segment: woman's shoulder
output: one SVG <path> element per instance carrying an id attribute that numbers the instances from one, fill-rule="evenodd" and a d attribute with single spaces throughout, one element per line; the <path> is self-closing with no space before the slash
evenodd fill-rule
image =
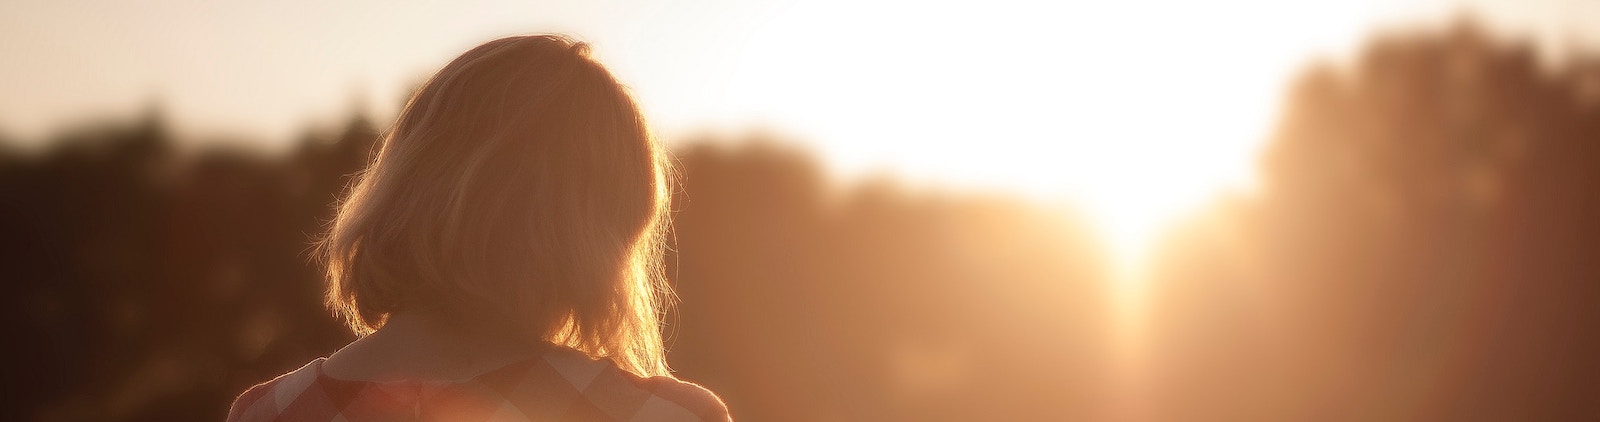
<path id="1" fill-rule="evenodd" d="M 230 407 L 227 422 L 240 421 L 274 420 L 287 404 L 291 403 L 316 382 L 318 375 L 317 367 L 324 358 L 318 358 L 294 370 L 262 383 L 257 384 L 247 389 L 236 398 Z"/>
<path id="2" fill-rule="evenodd" d="M 669 377 L 658 376 L 644 379 L 644 384 L 649 385 L 654 395 L 662 400 L 662 404 L 669 403 L 673 406 L 662 406 L 669 408 L 679 408 L 696 416 L 697 420 L 708 421 L 726 421 L 732 420 L 724 402 L 714 393 L 708 389 L 697 384 Z"/>
<path id="3" fill-rule="evenodd" d="M 570 349 L 556 348 L 539 357 L 480 376 L 479 382 L 495 390 L 511 392 L 508 398 L 519 405 L 530 416 L 542 415 L 564 420 L 708 421 L 730 421 L 727 408 L 718 396 L 700 385 L 665 376 L 642 377 L 621 369 L 609 360 L 592 358 Z M 553 410 L 550 405 L 561 407 L 557 414 L 544 413 L 543 409 Z"/>

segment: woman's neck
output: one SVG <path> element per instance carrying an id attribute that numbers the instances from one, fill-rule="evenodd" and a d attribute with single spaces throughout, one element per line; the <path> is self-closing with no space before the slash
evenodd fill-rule
<path id="1" fill-rule="evenodd" d="M 445 381 L 464 380 L 514 362 L 529 358 L 538 350 L 524 339 L 528 334 L 472 322 L 440 312 L 397 312 L 389 317 L 383 326 L 376 331 L 353 342 L 330 356 L 323 364 L 324 374 L 337 379 L 368 381 L 424 380 Z"/>

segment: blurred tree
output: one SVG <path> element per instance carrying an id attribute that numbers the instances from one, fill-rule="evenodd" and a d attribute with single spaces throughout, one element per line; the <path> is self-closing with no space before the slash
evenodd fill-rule
<path id="1" fill-rule="evenodd" d="M 0 208 L 0 231 L 8 234 L 0 262 L 7 270 L 7 323 L 18 336 L 5 357 L 23 364 L 6 381 L 16 386 L 0 420 L 190 420 L 219 418 L 236 390 L 329 351 L 349 337 L 319 306 L 317 272 L 303 253 L 344 182 L 340 177 L 358 170 L 377 134 L 364 119 L 355 119 L 339 140 L 307 140 L 290 162 L 247 153 L 216 150 L 187 160 L 173 150 L 174 141 L 157 111 L 130 125 L 108 124 L 71 132 L 53 141 L 54 149 L 40 156 L 10 159 L 0 171 L 0 190 L 6 200 Z"/>
<path id="2" fill-rule="evenodd" d="M 723 393 L 736 415 L 754 420 L 1012 420 L 1051 415 L 1088 415 L 1101 388 L 1103 307 L 1103 257 L 1070 214 L 1000 197 L 908 194 L 884 179 L 843 191 L 827 188 L 813 160 L 757 138 L 751 146 L 729 149 L 702 144 L 682 152 L 685 186 L 678 200 L 676 274 L 683 303 L 673 358 L 677 368 Z"/>
<path id="3" fill-rule="evenodd" d="M 1529 46 L 1498 42 L 1472 23 L 1461 23 L 1442 33 L 1388 36 L 1375 41 L 1347 69 L 1324 65 L 1309 70 L 1289 97 L 1285 117 L 1263 163 L 1265 194 L 1254 203 L 1230 205 L 1226 216 L 1200 221 L 1167 255 L 1162 305 L 1168 365 L 1175 368 L 1210 368 L 1212 372 L 1165 372 L 1163 402 L 1172 415 L 1211 420 L 1567 420 L 1600 418 L 1600 362 L 1600 334 L 1591 325 L 1600 318 L 1600 225 L 1591 220 L 1600 208 L 1600 109 L 1585 88 L 1598 68 L 1584 58 L 1544 68 Z M 1230 353 L 1207 353 L 1241 333 L 1238 323 L 1196 327 L 1183 321 L 1216 317 L 1217 301 L 1241 299 L 1240 286 L 1256 294 L 1259 308 L 1246 316 L 1272 320 L 1244 337 L 1253 345 Z"/>

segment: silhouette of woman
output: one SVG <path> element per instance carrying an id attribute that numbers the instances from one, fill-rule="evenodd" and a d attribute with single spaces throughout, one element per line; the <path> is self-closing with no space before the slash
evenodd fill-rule
<path id="1" fill-rule="evenodd" d="M 326 265 L 327 305 L 361 337 L 335 353 L 244 392 L 231 406 L 229 421 L 440 420 L 475 422 L 507 420 L 729 420 L 725 405 L 709 390 L 671 377 L 665 364 L 659 321 L 669 293 L 660 265 L 669 207 L 668 165 L 631 98 L 606 69 L 588 56 L 587 45 L 559 36 L 504 37 L 471 49 L 440 70 L 408 102 L 374 159 L 349 192 L 317 250 Z"/>

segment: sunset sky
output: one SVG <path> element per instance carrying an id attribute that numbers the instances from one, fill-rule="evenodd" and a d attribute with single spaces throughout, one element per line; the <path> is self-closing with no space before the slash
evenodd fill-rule
<path id="1" fill-rule="evenodd" d="M 1123 1 L 1119 2 L 733 1 L 410 2 L 289 0 L 268 2 L 11 0 L 0 4 L 0 131 L 28 149 L 58 129 L 101 118 L 126 118 L 148 104 L 158 103 L 179 131 L 193 139 L 231 139 L 268 150 L 281 149 L 308 128 L 333 126 L 359 108 L 386 122 L 410 88 L 461 51 L 497 36 L 533 32 L 567 32 L 594 44 L 597 56 L 631 87 L 660 133 L 674 140 L 705 133 L 771 132 L 817 151 L 841 177 L 888 170 L 915 184 L 965 188 L 998 188 L 1081 206 L 1126 256 L 1136 256 L 1162 223 L 1223 191 L 1249 189 L 1256 151 L 1271 129 L 1281 88 L 1293 73 L 1314 58 L 1336 58 L 1376 29 L 1439 24 L 1462 8 L 1474 10 L 1497 29 L 1537 38 L 1549 48 L 1600 41 L 1600 2 L 1575 0 L 1437 1 Z"/>

